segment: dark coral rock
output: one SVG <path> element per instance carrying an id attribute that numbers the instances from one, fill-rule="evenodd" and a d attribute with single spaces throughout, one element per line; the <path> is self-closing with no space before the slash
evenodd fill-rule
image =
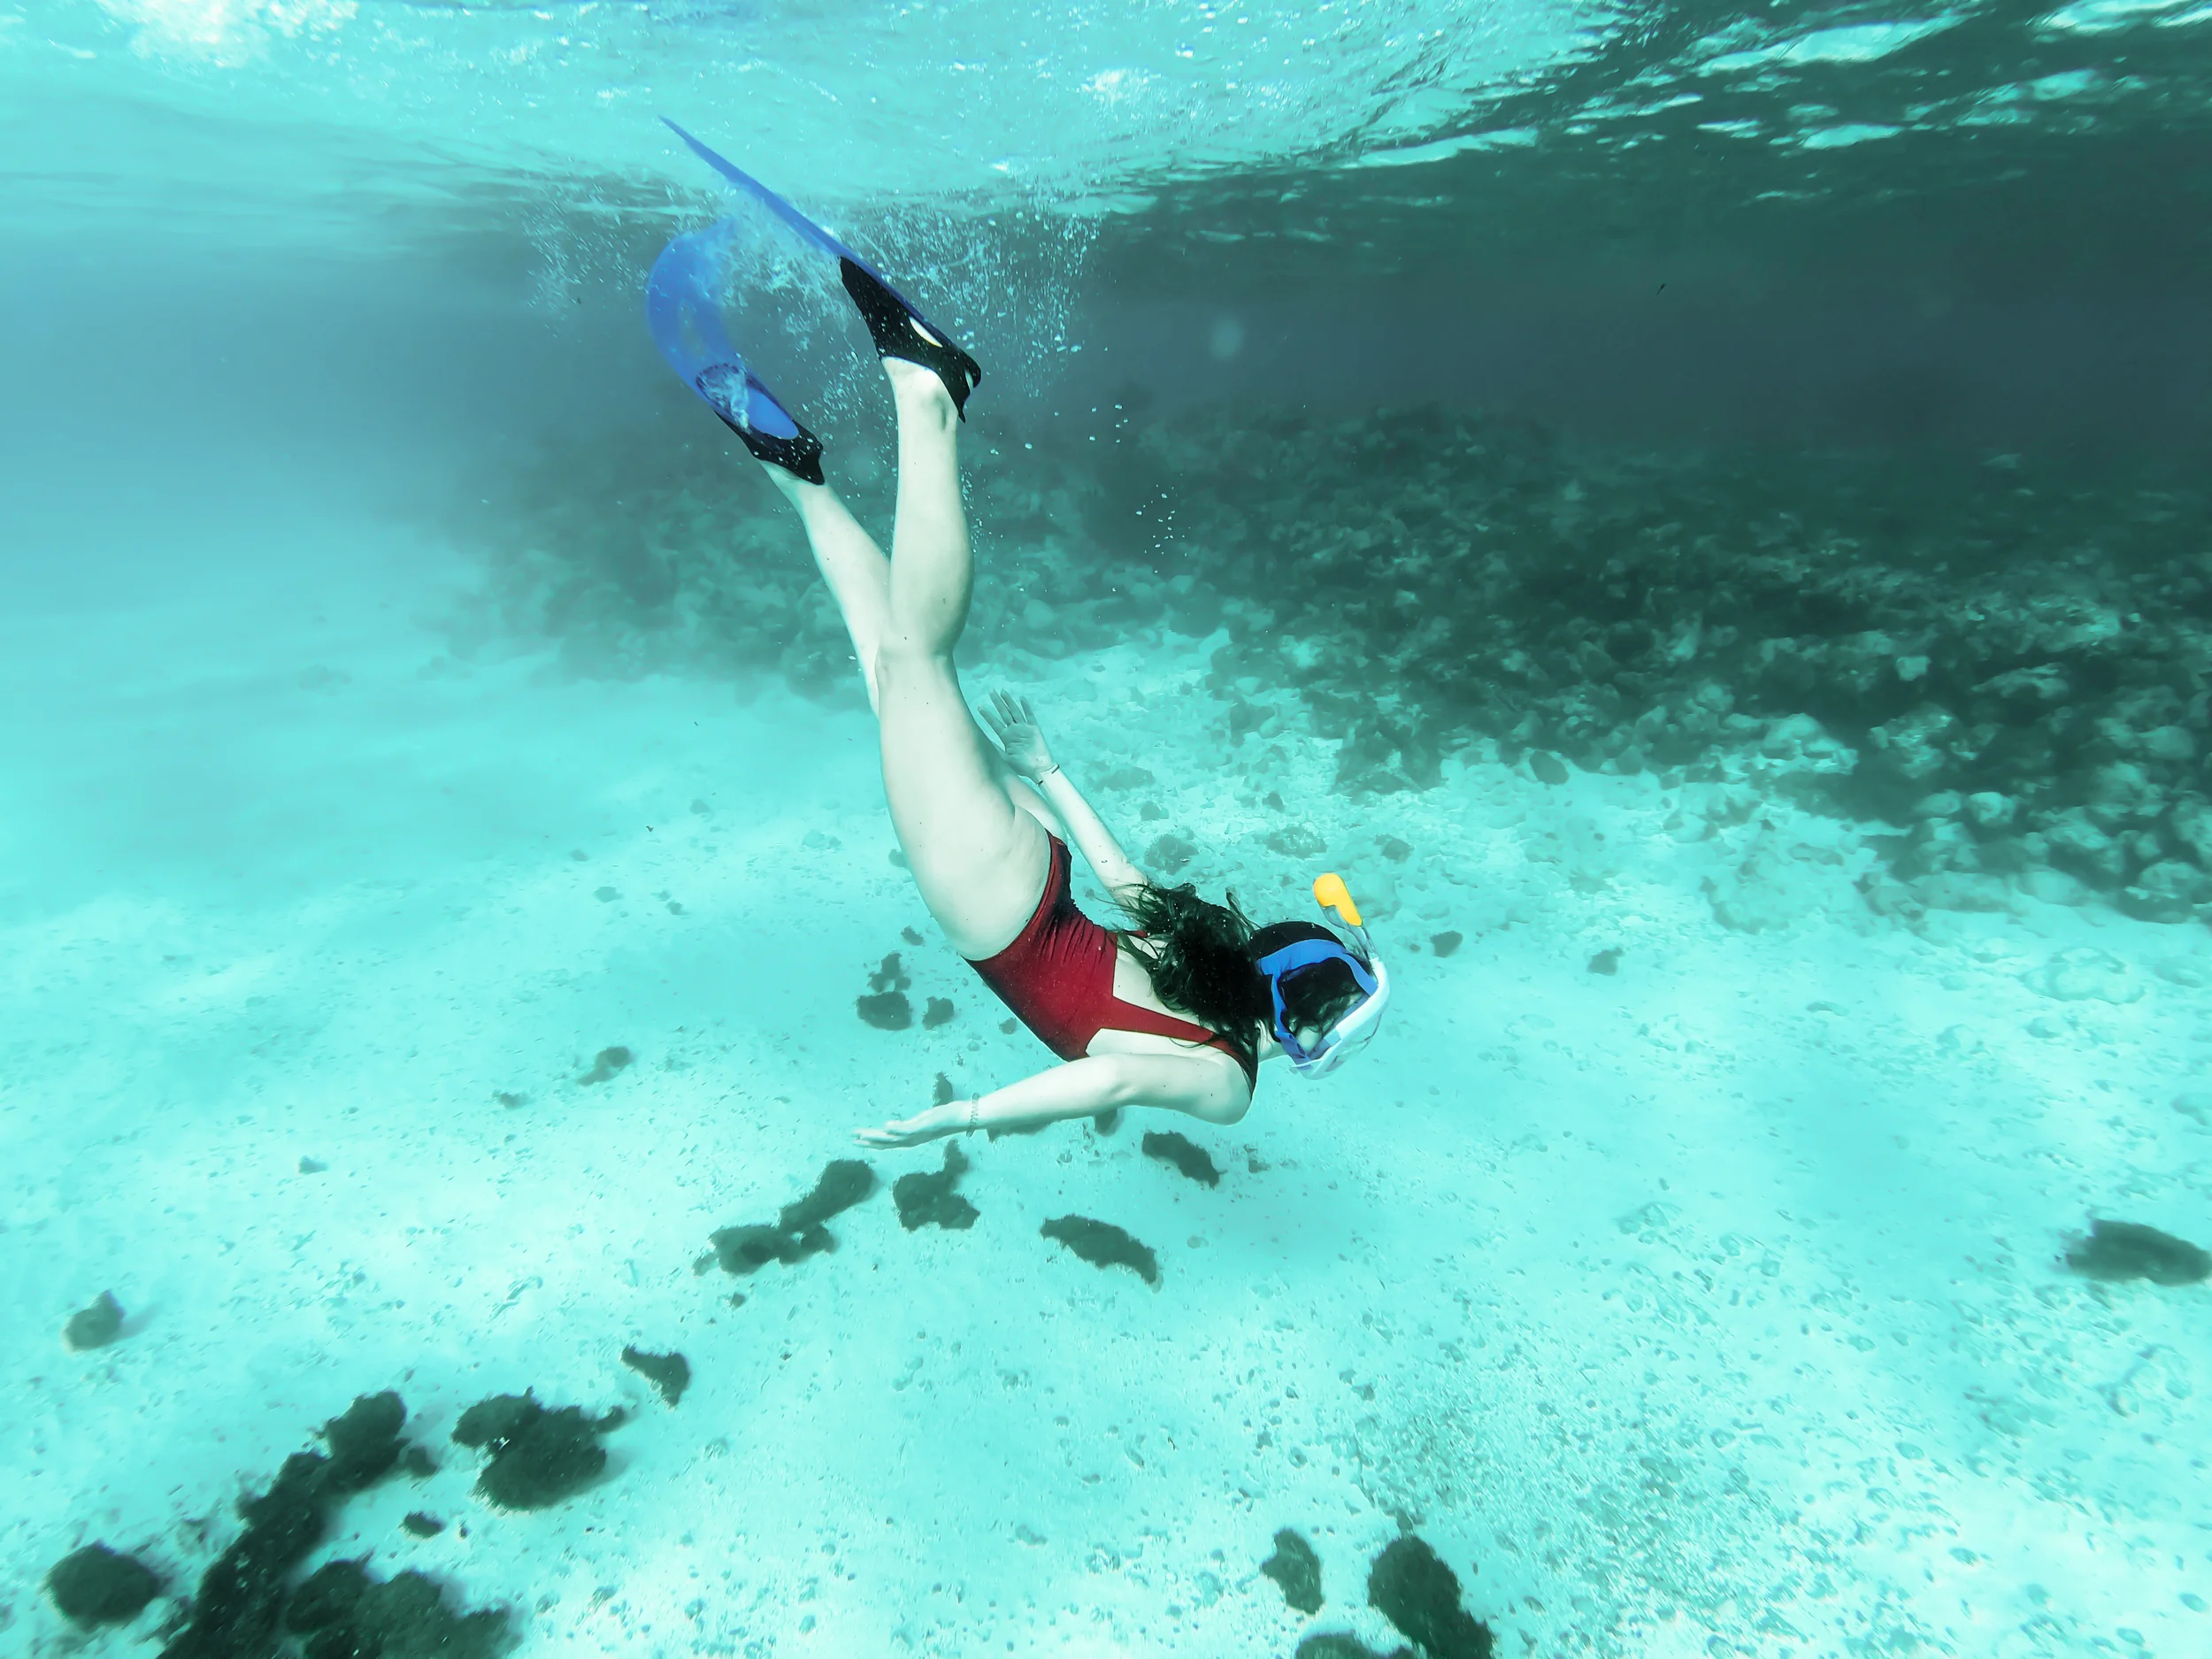
<path id="1" fill-rule="evenodd" d="M 1432 936 L 1431 946 L 1432 951 L 1439 958 L 1449 956 L 1459 949 L 1463 941 L 1463 935 L 1458 931 L 1444 931 Z"/>
<path id="2" fill-rule="evenodd" d="M 621 1353 L 622 1363 L 648 1379 L 672 1408 L 677 1406 L 689 1384 L 691 1373 L 687 1360 L 679 1351 L 658 1356 L 626 1345 Z"/>
<path id="3" fill-rule="evenodd" d="M 1458 1578 L 1422 1540 L 1410 1536 L 1395 1539 L 1371 1564 L 1368 1583 L 1369 1601 L 1431 1659 L 1491 1659 L 1494 1638 L 1487 1626 L 1463 1611 Z"/>
<path id="4" fill-rule="evenodd" d="M 124 1622 L 133 1617 L 161 1590 L 160 1576 L 134 1558 L 95 1542 L 70 1554 L 49 1571 L 45 1580 L 48 1592 L 61 1612 L 74 1623 L 88 1625 Z"/>
<path id="5" fill-rule="evenodd" d="M 1608 949 L 1595 953 L 1588 961 L 1587 969 L 1590 972 L 1609 976 L 1617 975 L 1622 952 L 1617 949 Z"/>
<path id="6" fill-rule="evenodd" d="M 2148 1279 L 2163 1286 L 2200 1282 L 2212 1275 L 2212 1253 L 2146 1225 L 2094 1218 L 2089 1237 L 2067 1251 L 2067 1265 L 2085 1276 L 2103 1280 Z"/>
<path id="7" fill-rule="evenodd" d="M 901 1177 L 894 1183 L 893 1195 L 902 1226 L 910 1232 L 928 1224 L 953 1231 L 971 1228 L 980 1212 L 953 1190 L 961 1175 L 970 1167 L 969 1161 L 956 1142 L 947 1142 L 941 1171 L 933 1173 L 915 1171 Z"/>
<path id="8" fill-rule="evenodd" d="M 1312 1615 L 1323 1605 L 1320 1562 L 1310 1544 L 1296 1531 L 1285 1528 L 1275 1532 L 1273 1554 L 1259 1566 L 1262 1573 L 1279 1584 L 1288 1605 L 1302 1614 Z"/>
<path id="9" fill-rule="evenodd" d="M 1117 1225 L 1079 1216 L 1071 1215 L 1046 1221 L 1040 1229 L 1042 1236 L 1064 1244 L 1079 1258 L 1102 1268 L 1125 1264 L 1137 1272 L 1148 1284 L 1156 1286 L 1160 1277 L 1155 1252 Z"/>
<path id="10" fill-rule="evenodd" d="M 935 1075 L 933 1086 L 933 1106 L 949 1103 L 956 1097 L 956 1090 L 946 1073 L 940 1072 Z"/>
<path id="11" fill-rule="evenodd" d="M 870 974 L 870 989 L 873 992 L 881 993 L 890 990 L 902 991 L 910 987 L 911 979 L 902 966 L 900 952 L 892 952 L 886 956 L 878 968 Z"/>
<path id="12" fill-rule="evenodd" d="M 578 1079 L 583 1085 L 595 1085 L 610 1080 L 631 1064 L 634 1057 L 628 1047 L 618 1045 L 602 1048 L 595 1056 L 593 1067 Z"/>
<path id="13" fill-rule="evenodd" d="M 950 1022 L 956 1017 L 954 1004 L 948 999 L 930 996 L 927 1000 L 922 1023 L 926 1029 L 934 1029 Z"/>
<path id="14" fill-rule="evenodd" d="M 856 999 L 856 1010 L 864 1022 L 878 1029 L 893 1031 L 909 1029 L 914 1022 L 911 1002 L 902 991 L 887 991 L 879 994 L 863 995 Z"/>
<path id="15" fill-rule="evenodd" d="M 402 1520 L 401 1525 L 403 1530 L 417 1538 L 429 1538 L 442 1533 L 446 1525 L 442 1520 L 424 1511 L 410 1511 Z"/>
<path id="16" fill-rule="evenodd" d="M 1141 1149 L 1146 1156 L 1174 1165 L 1185 1177 L 1210 1187 L 1217 1187 L 1221 1174 L 1208 1152 L 1178 1132 L 1147 1132 L 1141 1139 Z"/>
<path id="17" fill-rule="evenodd" d="M 123 1311 L 111 1292 L 104 1291 L 94 1302 L 72 1316 L 65 1325 L 64 1333 L 65 1344 L 73 1350 L 84 1350 L 104 1346 L 113 1341 L 119 1333 L 123 1320 Z"/>
<path id="18" fill-rule="evenodd" d="M 1169 876 L 1178 874 L 1198 856 L 1199 849 L 1180 835 L 1171 833 L 1158 837 L 1147 850 L 1144 860 L 1148 865 Z"/>

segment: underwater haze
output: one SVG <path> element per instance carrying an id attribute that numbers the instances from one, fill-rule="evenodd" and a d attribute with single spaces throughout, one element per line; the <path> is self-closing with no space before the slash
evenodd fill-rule
<path id="1" fill-rule="evenodd" d="M 2212 1647 L 2212 6 L 2192 0 L 1895 5 L 1629 0 L 467 4 L 389 0 L 0 0 L 0 1653 L 211 1659 L 556 1655 L 1570 1656 L 2196 1655 Z M 653 347 L 644 285 L 666 242 L 727 218 L 725 320 L 887 544 L 895 472 L 890 399 L 846 296 L 685 149 L 670 117 L 851 242 L 983 363 L 960 446 L 978 571 L 964 686 L 1030 698 L 1062 764 L 1147 875 L 1298 918 L 1324 870 L 1344 876 L 1394 984 L 1382 1034 L 1324 1079 L 1264 1065 L 1249 1114 L 1225 1126 L 1144 1110 L 902 1149 L 856 1148 L 853 1130 L 1002 1087 L 1051 1064 L 934 928 L 891 830 L 867 695 L 795 517 Z"/>

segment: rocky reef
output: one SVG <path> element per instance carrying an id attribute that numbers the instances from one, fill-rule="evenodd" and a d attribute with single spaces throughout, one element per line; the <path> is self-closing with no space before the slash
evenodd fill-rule
<path id="1" fill-rule="evenodd" d="M 1281 733 L 1288 713 L 1335 749 L 1337 786 L 1351 795 L 1433 787 L 1447 756 L 1469 749 L 1557 782 L 1575 769 L 1742 781 L 1890 828 L 1881 845 L 1903 905 L 1985 908 L 2017 887 L 2075 901 L 2097 894 L 2140 918 L 2177 923 L 2212 914 L 2212 781 L 2206 752 L 2212 687 L 2212 498 L 2199 482 L 2024 457 L 1824 456 L 1777 452 L 1627 454 L 1575 446 L 1528 425 L 1427 407 L 1327 422 L 1280 411 L 1210 409 L 1088 431 L 1057 425 L 1026 433 L 979 411 L 966 454 L 983 581 L 972 625 L 978 644 L 1057 655 L 1169 630 L 1207 652 L 1216 722 L 1233 749 Z M 581 672 L 630 674 L 677 663 L 779 673 L 806 694 L 857 699 L 849 646 L 785 511 L 705 438 L 664 434 L 556 457 L 463 526 L 488 556 L 480 601 L 454 625 L 460 655 L 500 634 L 551 639 Z"/>

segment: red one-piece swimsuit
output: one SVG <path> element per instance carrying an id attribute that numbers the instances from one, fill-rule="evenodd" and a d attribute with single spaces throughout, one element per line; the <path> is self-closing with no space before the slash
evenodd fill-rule
<path id="1" fill-rule="evenodd" d="M 1157 1034 L 1218 1049 L 1235 1058 L 1251 1083 L 1256 1080 L 1256 1063 L 1214 1030 L 1119 999 L 1112 992 L 1117 949 L 1115 935 L 1079 910 L 1071 894 L 1071 857 L 1065 842 L 1053 836 L 1048 878 L 1036 910 L 1018 936 L 1000 953 L 971 964 L 985 982 L 1031 1031 L 1064 1061 L 1081 1058 L 1099 1030 L 1109 1027 Z"/>

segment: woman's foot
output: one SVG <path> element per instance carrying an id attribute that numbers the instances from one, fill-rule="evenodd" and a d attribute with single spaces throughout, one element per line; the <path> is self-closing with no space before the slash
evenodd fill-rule
<path id="1" fill-rule="evenodd" d="M 904 300 L 851 257 L 840 259 L 841 280 L 870 331 L 875 347 L 888 366 L 895 361 L 920 365 L 939 379 L 956 414 L 964 420 L 964 403 L 982 376 L 980 367 L 970 354 L 934 334 Z"/>
<path id="2" fill-rule="evenodd" d="M 891 384 L 902 423 L 920 422 L 925 429 L 949 430 L 959 416 L 956 403 L 941 375 L 932 368 L 907 359 L 886 356 L 881 365 Z"/>

